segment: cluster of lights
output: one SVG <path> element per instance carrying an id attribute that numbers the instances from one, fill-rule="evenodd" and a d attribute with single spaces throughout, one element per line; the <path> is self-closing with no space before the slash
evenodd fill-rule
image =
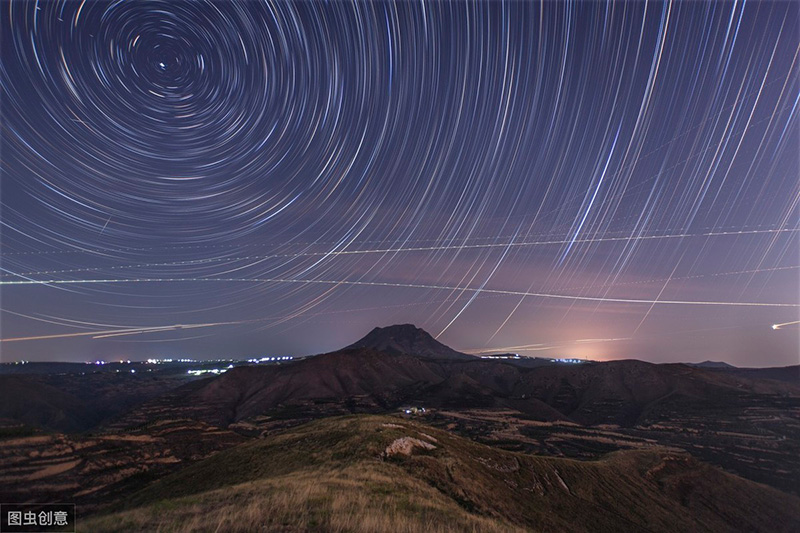
<path id="1" fill-rule="evenodd" d="M 181 363 L 194 363 L 199 361 L 187 358 L 171 359 L 173 358 L 163 359 L 159 359 L 151 358 L 146 360 L 146 364 L 157 364 L 176 363 L 174 362 Z"/>
<path id="2" fill-rule="evenodd" d="M 485 355 L 479 356 L 483 359 L 521 359 L 521 355 L 515 353 L 514 354 L 502 355 Z"/>
<path id="3" fill-rule="evenodd" d="M 199 376 L 205 374 L 212 374 L 217 375 L 225 372 L 235 366 L 231 364 L 226 368 L 220 369 L 216 368 L 212 369 L 188 370 L 187 374 L 195 376 Z"/>
<path id="4" fill-rule="evenodd" d="M 585 363 L 585 360 L 572 358 L 557 358 L 553 359 L 550 359 L 551 362 L 559 363 L 578 364 Z"/>
<path id="5" fill-rule="evenodd" d="M 273 357 L 263 357 L 259 359 L 254 358 L 246 360 L 247 362 L 256 364 L 269 362 L 286 361 L 292 360 L 294 356 L 275 356 Z"/>
<path id="6" fill-rule="evenodd" d="M 226 368 L 191 370 L 186 373 L 196 376 L 209 373 L 212 374 L 219 374 L 224 372 L 233 367 L 237 360 L 231 359 L 218 359 L 206 362 L 230 363 Z M 155 365 L 175 363 L 197 363 L 201 361 L 195 359 L 185 358 L 177 358 L 179 359 L 167 358 L 162 359 L 156 358 L 149 358 L 143 363 L 149 365 Z M 248 363 L 258 364 L 290 361 L 295 358 L 292 356 L 272 356 L 268 357 L 246 359 Z M 121 360 L 111 362 L 104 360 L 86 361 L 87 365 L 103 366 L 109 364 L 142 364 L 129 360 L 119 359 Z M 20 360 L 13 363 L 18 365 L 31 363 L 30 361 Z M 135 369 L 131 369 L 130 373 L 136 373 Z M 115 372 L 120 373 L 119 368 Z"/>

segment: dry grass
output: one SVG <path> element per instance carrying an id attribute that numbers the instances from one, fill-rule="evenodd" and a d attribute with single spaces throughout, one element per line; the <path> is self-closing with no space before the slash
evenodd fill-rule
<path id="1" fill-rule="evenodd" d="M 81 528 L 86 531 L 211 532 L 264 531 L 401 532 L 500 531 L 529 530 L 584 532 L 649 531 L 799 531 L 800 513 L 797 498 L 711 468 L 684 454 L 662 450 L 617 452 L 593 462 L 523 455 L 492 448 L 412 420 L 397 425 L 392 417 L 352 416 L 320 420 L 232 448 L 154 483 L 126 500 L 127 508 L 117 508 L 115 513 L 85 521 Z M 437 440 L 435 449 L 414 448 L 409 455 L 385 455 L 386 448 L 395 441 L 425 436 Z"/>
<path id="2" fill-rule="evenodd" d="M 522 531 L 501 521 L 469 513 L 428 485 L 399 474 L 395 466 L 371 463 L 368 467 L 357 465 L 341 470 L 302 472 L 270 480 L 254 481 L 193 496 L 159 502 L 148 506 L 84 522 L 82 529 L 95 532 L 115 531 L 192 532 L 316 531 L 345 532 L 374 532 L 385 531 L 415 533 L 468 531 L 493 532 Z"/>

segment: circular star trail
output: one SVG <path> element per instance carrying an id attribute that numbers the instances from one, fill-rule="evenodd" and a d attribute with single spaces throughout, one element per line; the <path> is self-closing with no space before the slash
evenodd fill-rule
<path id="1" fill-rule="evenodd" d="M 148 357 L 154 354 L 249 356 L 267 351 L 314 353 L 349 343 L 375 325 L 412 321 L 460 349 L 482 351 L 524 346 L 523 354 L 664 360 L 724 359 L 740 364 L 787 364 L 796 359 L 800 253 L 798 135 L 800 9 L 796 3 L 638 2 L 139 2 L 5 1 L 2 14 L 2 337 L 3 359 Z"/>

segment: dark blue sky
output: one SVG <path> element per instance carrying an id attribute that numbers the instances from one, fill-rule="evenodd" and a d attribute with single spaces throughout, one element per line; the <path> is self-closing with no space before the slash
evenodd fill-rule
<path id="1" fill-rule="evenodd" d="M 527 355 L 679 361 L 722 360 L 743 366 L 797 364 L 800 299 L 798 64 L 800 49 L 800 8 L 793 2 L 468 3 L 60 2 L 2 1 L 2 279 L 2 360 L 73 360 L 163 357 L 242 357 L 280 353 L 316 353 L 347 345 L 377 325 L 412 321 L 459 350 L 513 350 Z"/>

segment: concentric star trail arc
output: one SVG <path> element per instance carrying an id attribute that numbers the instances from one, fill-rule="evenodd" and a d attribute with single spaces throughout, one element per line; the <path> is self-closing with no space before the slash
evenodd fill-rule
<path id="1" fill-rule="evenodd" d="M 546 344 L 540 354 L 673 361 L 711 359 L 752 366 L 796 363 L 800 349 L 789 331 L 798 319 L 800 235 L 800 4 L 796 2 L 585 2 L 495 1 L 429 2 L 219 1 L 13 0 L 0 5 L 1 109 L 0 288 L 3 339 L 38 339 L 34 342 L 3 342 L 2 360 L 73 359 L 119 352 L 143 360 L 161 350 L 200 359 L 263 350 L 311 354 L 347 345 L 378 324 L 413 323 L 456 345 L 492 348 L 541 345 L 543 339 L 633 339 L 627 342 Z M 669 334 L 696 328 L 709 334 Z M 181 323 L 203 338 L 182 333 Z"/>

